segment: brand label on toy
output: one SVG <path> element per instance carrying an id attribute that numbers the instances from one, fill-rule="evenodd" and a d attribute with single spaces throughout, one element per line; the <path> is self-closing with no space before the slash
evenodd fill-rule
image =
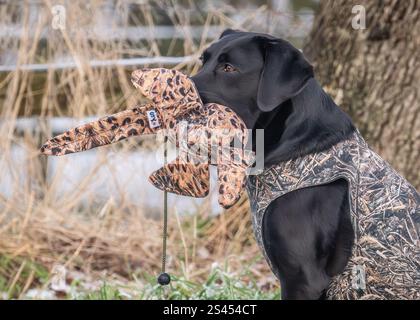
<path id="1" fill-rule="evenodd" d="M 147 114 L 150 128 L 153 128 L 160 127 L 160 124 L 158 119 L 157 112 L 154 110 L 149 110 L 151 111 L 147 111 Z"/>

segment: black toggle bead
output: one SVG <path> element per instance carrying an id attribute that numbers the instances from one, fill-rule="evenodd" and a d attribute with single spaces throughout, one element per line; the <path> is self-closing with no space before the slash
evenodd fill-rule
<path id="1" fill-rule="evenodd" d="M 170 280 L 170 275 L 167 273 L 161 273 L 158 277 L 157 281 L 158 281 L 159 284 L 163 286 L 163 285 L 167 285 L 169 284 L 171 279 Z"/>

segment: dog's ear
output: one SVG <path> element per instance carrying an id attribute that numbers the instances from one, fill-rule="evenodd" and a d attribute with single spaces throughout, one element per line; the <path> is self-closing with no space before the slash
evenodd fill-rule
<path id="1" fill-rule="evenodd" d="M 219 39 L 223 38 L 223 37 L 228 35 L 238 33 L 242 31 L 238 30 L 237 30 L 229 28 L 227 29 L 225 29 L 220 36 Z"/>
<path id="2" fill-rule="evenodd" d="M 264 56 L 264 66 L 261 73 L 258 87 L 257 100 L 258 107 L 264 112 L 271 111 L 283 102 L 298 94 L 306 85 L 309 79 L 314 77 L 313 68 L 305 58 L 301 52 L 286 41 L 279 39 L 271 39 L 263 37 L 259 37 L 259 39 Z"/>

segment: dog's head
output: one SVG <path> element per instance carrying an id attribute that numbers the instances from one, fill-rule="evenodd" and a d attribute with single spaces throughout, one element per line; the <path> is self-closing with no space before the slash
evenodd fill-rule
<path id="1" fill-rule="evenodd" d="M 204 103 L 213 102 L 225 105 L 231 108 L 240 115 L 247 124 L 252 126 L 259 113 L 271 111 L 303 90 L 309 79 L 313 77 L 313 68 L 304 57 L 302 53 L 287 41 L 263 34 L 238 31 L 228 29 L 222 33 L 221 38 L 202 53 L 202 67 L 192 79 L 195 83 Z"/>

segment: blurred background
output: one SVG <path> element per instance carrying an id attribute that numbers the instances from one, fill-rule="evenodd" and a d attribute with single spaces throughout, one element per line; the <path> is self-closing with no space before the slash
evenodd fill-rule
<path id="1" fill-rule="evenodd" d="M 280 289 L 259 251 L 252 234 L 248 202 L 245 195 L 236 206 L 224 212 L 220 209 L 214 191 L 204 200 L 170 195 L 168 257 L 168 269 L 175 279 L 170 287 L 160 288 L 154 281 L 160 267 L 163 194 L 147 182 L 148 175 L 162 164 L 162 144 L 153 137 L 140 137 L 78 154 L 48 158 L 39 155 L 38 148 L 47 138 L 90 120 L 135 106 L 142 99 L 129 82 L 131 70 L 149 66 L 163 66 L 194 74 L 200 66 L 199 57 L 203 49 L 218 38 L 225 27 L 267 33 L 287 39 L 303 51 L 315 66 L 317 76 L 326 89 L 352 117 L 373 148 L 409 179 L 415 186 L 419 187 L 419 121 L 420 39 L 418 34 L 420 17 L 418 1 L 324 1 L 310 0 L 232 1 L 170 1 L 124 0 L 61 1 L 37 0 L 15 1 L 0 0 L 0 298 L 152 299 L 219 298 L 278 298 Z M 366 28 L 356 29 L 352 25 L 355 4 L 364 5 L 366 16 Z"/>

